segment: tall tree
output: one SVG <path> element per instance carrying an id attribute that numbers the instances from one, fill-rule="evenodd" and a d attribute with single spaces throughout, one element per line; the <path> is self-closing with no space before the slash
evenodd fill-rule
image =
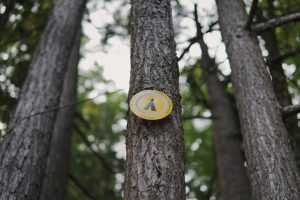
<path id="1" fill-rule="evenodd" d="M 242 154 L 239 122 L 234 101 L 229 95 L 226 90 L 225 84 L 221 82 L 217 75 L 215 60 L 211 58 L 208 52 L 208 47 L 204 41 L 202 30 L 202 27 L 198 20 L 197 6 L 195 4 L 194 14 L 197 33 L 197 41 L 200 46 L 202 54 L 200 63 L 203 73 L 203 78 L 209 94 L 209 103 L 212 115 L 212 121 L 214 132 L 215 149 L 216 155 L 218 174 L 221 187 L 221 195 L 220 199 L 225 200 L 250 200 L 250 186 L 244 165 L 245 159 Z"/>
<path id="2" fill-rule="evenodd" d="M 282 65 L 282 60 L 280 59 L 271 60 L 280 54 L 279 43 L 275 30 L 271 30 L 263 33 L 261 35 L 265 42 L 266 49 L 267 49 L 269 54 L 268 56 L 269 60 L 268 64 L 271 76 L 272 76 L 272 81 L 275 93 L 278 100 L 281 106 L 287 106 L 292 104 L 292 99 L 288 89 L 288 85 L 287 78 L 284 72 Z M 298 169 L 300 166 L 300 153 L 299 149 L 300 141 L 300 137 L 297 116 L 292 116 L 286 119 L 285 118 L 285 123 L 287 131 L 288 131 L 296 158 Z M 264 16 L 262 10 L 258 9 L 257 13 L 257 17 L 259 21 L 264 21 L 269 18 L 273 18 L 276 17 L 274 9 L 273 0 L 267 0 L 267 5 L 266 16 Z"/>
<path id="3" fill-rule="evenodd" d="M 173 103 L 173 109 L 171 114 L 166 118 L 156 121 L 149 121 L 141 119 L 136 116 L 131 112 L 129 113 L 128 122 L 126 174 L 125 179 L 125 200 L 147 199 L 151 200 L 164 199 L 181 200 L 185 199 L 184 172 L 184 145 L 183 132 L 181 120 L 181 110 L 178 80 L 179 72 L 176 55 L 170 1 L 166 0 L 157 1 L 153 0 L 146 1 L 142 0 L 133 0 L 131 13 L 132 17 L 131 60 L 131 74 L 130 81 L 129 100 L 135 94 L 145 89 L 150 88 L 164 92 L 170 97 Z"/>
<path id="4" fill-rule="evenodd" d="M 220 0 L 216 0 L 218 11 L 221 30 L 225 43 L 232 71 L 232 79 L 235 89 L 235 93 L 242 131 L 244 137 L 248 171 L 250 177 L 253 199 L 259 200 L 262 199 L 266 200 L 283 199 L 295 200 L 300 198 L 299 183 L 299 177 L 297 173 L 295 162 L 289 142 L 286 129 L 285 129 L 280 110 L 280 106 L 276 99 L 269 74 L 260 49 L 256 35 L 251 32 L 246 26 L 248 19 L 245 9 L 244 2 L 239 0 L 230 0 L 226 1 Z"/>
<path id="5" fill-rule="evenodd" d="M 69 163 L 73 120 L 75 112 L 76 107 L 74 103 L 77 98 L 77 68 L 79 60 L 80 55 L 79 54 L 80 45 L 81 31 L 76 31 L 78 32 L 75 39 L 72 49 L 68 66 L 68 70 L 65 78 L 63 90 L 60 100 L 60 110 L 58 111 L 53 133 L 49 155 L 46 170 L 46 174 L 43 183 L 43 187 L 41 195 L 40 200 L 61 200 L 65 199 L 66 185 L 68 180 L 69 168 Z"/>
<path id="6" fill-rule="evenodd" d="M 56 113 L 60 95 L 62 90 L 64 75 L 66 71 L 76 31 L 80 27 L 85 0 L 80 0 L 76 1 L 70 0 L 54 0 L 53 7 L 40 43 L 36 51 L 30 67 L 29 73 L 23 86 L 18 104 L 7 130 L 7 134 L 1 145 L 0 160 L 0 199 L 5 200 L 9 199 L 38 200 L 44 175 L 48 152 L 51 141 L 51 136 L 55 121 Z"/>

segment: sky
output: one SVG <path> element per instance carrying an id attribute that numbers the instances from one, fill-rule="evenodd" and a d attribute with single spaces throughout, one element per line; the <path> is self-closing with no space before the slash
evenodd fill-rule
<path id="1" fill-rule="evenodd" d="M 130 60 L 130 44 L 129 39 L 125 40 L 119 37 L 114 37 L 109 40 L 109 45 L 106 49 L 101 49 L 100 41 L 102 38 L 101 34 L 97 29 L 102 27 L 107 23 L 113 23 L 112 13 L 121 6 L 122 1 L 116 1 L 104 9 L 100 7 L 104 5 L 97 5 L 98 9 L 92 4 L 88 6 L 90 13 L 90 19 L 92 23 L 86 22 L 83 23 L 83 32 L 89 39 L 82 49 L 84 57 L 81 59 L 80 66 L 80 71 L 85 71 L 97 67 L 95 63 L 104 68 L 104 76 L 106 79 L 110 79 L 114 81 L 117 89 L 121 89 L 125 92 L 127 92 L 129 88 Z M 225 48 L 221 41 L 221 37 L 220 32 L 216 31 L 205 35 L 205 40 L 210 48 L 210 54 L 217 57 L 217 62 L 222 62 L 220 67 L 226 75 L 230 73 L 230 71 L 226 59 Z M 192 15 L 195 3 L 199 4 L 198 5 L 199 18 L 203 25 L 208 24 L 208 15 L 214 13 L 215 5 L 213 0 L 200 0 L 196 1 L 190 0 L 181 0 L 182 3 Z M 184 29 L 181 29 L 181 34 L 176 38 L 177 48 L 177 56 L 179 56 L 183 48 L 185 48 L 188 44 L 186 41 L 194 36 L 196 31 L 194 27 L 194 20 L 186 18 L 180 22 L 180 26 L 185 27 Z M 179 63 L 180 68 L 194 61 L 196 57 L 199 57 L 201 53 L 197 44 L 190 49 L 189 55 L 185 56 Z M 126 16 L 130 9 L 130 5 L 121 8 Z"/>

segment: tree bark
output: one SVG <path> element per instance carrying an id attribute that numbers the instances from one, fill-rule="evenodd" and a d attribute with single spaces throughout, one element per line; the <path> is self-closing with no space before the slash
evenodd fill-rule
<path id="1" fill-rule="evenodd" d="M 168 95 L 171 99 L 173 103 L 173 109 L 170 115 L 163 119 L 155 121 L 149 121 L 139 118 L 130 112 L 128 118 L 127 153 L 125 184 L 125 200 L 181 200 L 185 199 L 184 166 L 184 142 L 182 125 L 181 120 L 181 112 L 178 77 L 179 77 L 179 72 L 176 55 L 170 1 L 166 0 L 156 1 L 158 0 L 132 0 L 132 8 L 131 12 L 132 18 L 131 61 L 131 76 L 130 81 L 129 100 L 135 94 L 145 89 L 150 88 L 161 91 Z"/>
<path id="2" fill-rule="evenodd" d="M 60 96 L 63 86 L 64 75 L 66 71 L 75 34 L 81 24 L 81 20 L 84 7 L 84 0 L 79 0 L 75 1 L 71 0 L 55 0 L 52 11 L 50 15 L 45 29 L 44 34 L 32 60 L 29 72 L 22 89 L 19 101 L 8 128 L 7 133 L 1 146 L 0 159 L 0 200 L 38 200 L 44 175 L 47 160 L 47 156 L 51 141 L 51 137 L 54 126 L 57 110 L 53 109 L 58 106 Z M 52 112 L 44 112 L 40 114 L 35 114 L 49 109 Z"/>
<path id="3" fill-rule="evenodd" d="M 223 83 L 218 78 L 215 70 L 213 70 L 216 64 L 214 60 L 210 56 L 208 52 L 208 48 L 203 38 L 203 34 L 201 31 L 202 27 L 198 21 L 197 7 L 195 7 L 195 18 L 197 30 L 197 37 L 202 53 L 200 66 L 201 66 L 205 79 L 205 83 L 208 90 L 209 98 L 209 102 L 211 109 L 212 117 L 212 121 L 214 132 L 215 148 L 217 164 L 218 174 L 221 187 L 221 200 L 251 200 L 249 182 L 244 165 L 245 159 L 242 153 L 241 144 L 242 143 L 240 135 L 241 135 L 235 104 L 229 96 Z"/>
<path id="4" fill-rule="evenodd" d="M 281 106 L 283 107 L 292 105 L 292 99 L 288 89 L 288 84 L 286 76 L 282 67 L 282 60 L 276 60 L 269 63 L 269 70 L 272 77 L 272 82 L 274 89 L 275 94 Z M 295 154 L 298 167 L 300 170 L 300 151 L 299 147 L 300 143 L 300 137 L 297 117 L 293 116 L 284 120 L 285 122 L 285 126 L 288 132 L 291 142 L 294 153 Z M 280 50 L 279 50 L 277 37 L 275 31 L 271 29 L 271 31 L 264 33 L 261 35 L 264 41 L 269 54 L 268 57 L 273 58 L 280 54 Z M 268 18 L 275 18 L 273 0 L 268 0 L 268 4 L 267 15 Z M 261 11 L 257 13 L 260 21 L 265 19 Z"/>
<path id="5" fill-rule="evenodd" d="M 242 133 L 244 137 L 248 171 L 251 183 L 252 198 L 256 200 L 281 200 L 283 199 L 296 200 L 300 198 L 299 187 L 299 179 L 293 154 L 290 146 L 286 129 L 285 129 L 280 110 L 280 106 L 276 99 L 268 71 L 263 59 L 257 38 L 254 34 L 245 29 L 247 21 L 247 16 L 243 1 L 237 0 L 230 0 L 226 1 L 220 0 L 216 0 L 222 34 L 224 39 L 232 71 L 232 77 L 240 120 Z"/>
<path id="6" fill-rule="evenodd" d="M 46 172 L 43 184 L 40 200 L 64 200 L 65 198 L 67 181 L 68 181 L 69 167 L 69 163 L 72 133 L 73 121 L 75 113 L 76 105 L 71 105 L 63 108 L 58 111 L 53 133 L 50 150 L 47 163 Z M 80 54 L 79 55 L 80 45 L 81 32 L 79 28 L 76 34 L 69 61 L 68 66 L 68 70 L 65 78 L 63 90 L 62 94 L 60 98 L 60 105 L 68 104 L 71 102 L 75 102 L 77 98 L 77 70 Z"/>

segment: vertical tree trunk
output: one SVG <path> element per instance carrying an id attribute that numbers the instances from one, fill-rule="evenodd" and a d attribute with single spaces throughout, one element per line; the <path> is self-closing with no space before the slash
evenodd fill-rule
<path id="1" fill-rule="evenodd" d="M 198 21 L 197 7 L 195 5 L 195 19 L 197 30 L 197 34 L 198 42 L 200 46 L 202 54 L 200 66 L 201 66 L 205 79 L 205 83 L 208 90 L 209 98 L 209 102 L 211 109 L 212 117 L 212 121 L 214 132 L 215 148 L 219 180 L 221 185 L 221 200 L 251 200 L 249 182 L 244 165 L 245 160 L 242 154 L 241 145 L 240 129 L 237 115 L 235 105 L 231 98 L 229 96 L 223 83 L 219 79 L 214 68 L 216 64 L 214 60 L 208 55 L 208 47 L 204 41 L 202 32 L 201 31 L 202 27 Z"/>
<path id="2" fill-rule="evenodd" d="M 156 121 L 149 121 L 139 118 L 130 111 L 128 119 L 127 154 L 125 185 L 125 200 L 181 200 L 185 199 L 184 173 L 184 145 L 183 132 L 181 120 L 181 111 L 178 79 L 179 73 L 175 51 L 175 46 L 170 1 L 166 0 L 156 1 L 158 0 L 132 0 L 132 17 L 131 60 L 131 74 L 129 96 L 129 100 L 135 94 L 146 88 L 152 88 L 166 93 L 171 99 L 173 103 L 173 109 L 171 114 L 166 118 Z"/>
<path id="3" fill-rule="evenodd" d="M 14 114 L 9 125 L 6 137 L 1 145 L 0 160 L 0 200 L 38 200 L 47 159 L 47 155 L 51 141 L 51 136 L 54 126 L 57 110 L 53 109 L 58 106 L 64 78 L 70 56 L 70 52 L 75 35 L 81 23 L 81 19 L 84 7 L 84 0 L 55 0 L 53 8 L 40 43 L 33 58 L 28 75 L 22 89 L 19 101 Z M 48 110 L 50 112 L 43 112 Z"/>
<path id="4" fill-rule="evenodd" d="M 3 4 L 4 4 L 6 8 L 4 12 L 0 17 L 0 38 L 3 33 L 5 27 L 9 19 L 10 14 L 14 7 L 15 3 L 15 1 L 13 0 L 7 0 L 9 1 L 4 1 Z"/>
<path id="5" fill-rule="evenodd" d="M 232 70 L 232 77 L 239 114 L 242 131 L 245 143 L 245 150 L 252 189 L 253 199 L 258 200 L 281 200 L 283 199 L 296 200 L 300 198 L 299 187 L 299 177 L 297 173 L 296 166 L 289 142 L 286 129 L 282 120 L 279 104 L 276 99 L 268 71 L 263 59 L 256 36 L 245 28 L 247 21 L 247 16 L 243 1 L 237 0 L 230 0 L 226 1 L 220 0 L 216 0 L 221 28 L 222 33 L 226 46 Z"/>
<path id="6" fill-rule="evenodd" d="M 278 100 L 281 106 L 285 106 L 292 105 L 292 99 L 288 89 L 288 85 L 286 75 L 285 77 L 284 71 L 282 67 L 282 60 L 271 62 L 269 64 L 269 68 L 275 93 Z M 285 120 L 285 125 L 290 137 L 293 148 L 294 154 L 295 154 L 298 167 L 300 170 L 300 151 L 299 147 L 300 143 L 300 137 L 297 116 L 292 116 Z M 261 35 L 264 40 L 269 54 L 267 57 L 272 58 L 279 55 L 280 51 L 278 46 L 278 42 L 276 34 L 274 30 L 271 30 Z M 273 0 L 268 0 L 268 4 L 267 15 L 268 18 L 272 18 L 276 17 L 274 11 Z M 265 20 L 263 15 L 259 9 L 258 16 L 258 20 Z"/>
<path id="7" fill-rule="evenodd" d="M 46 172 L 43 184 L 40 200 L 64 200 L 69 171 L 69 162 L 71 142 L 73 120 L 75 112 L 76 106 L 72 105 L 73 106 L 63 107 L 58 111 L 53 133 L 50 150 L 47 163 Z M 77 68 L 79 60 L 80 54 L 79 56 L 80 45 L 81 31 L 79 30 L 76 36 L 72 49 L 68 66 L 68 70 L 65 78 L 63 90 L 60 100 L 60 105 L 64 105 L 69 104 L 76 101 L 77 97 Z"/>

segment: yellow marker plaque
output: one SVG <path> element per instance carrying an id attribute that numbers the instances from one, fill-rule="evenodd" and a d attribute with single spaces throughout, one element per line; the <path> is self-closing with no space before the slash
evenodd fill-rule
<path id="1" fill-rule="evenodd" d="M 169 115 L 172 110 L 173 105 L 169 97 L 165 94 L 161 92 L 154 90 L 144 90 L 134 95 L 130 101 L 130 108 L 133 113 L 139 117 L 144 119 L 151 120 L 158 120 L 164 118 Z"/>

